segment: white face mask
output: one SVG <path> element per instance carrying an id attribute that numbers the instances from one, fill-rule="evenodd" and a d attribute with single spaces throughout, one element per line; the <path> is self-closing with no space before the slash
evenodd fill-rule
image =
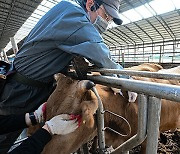
<path id="1" fill-rule="evenodd" d="M 106 31 L 108 26 L 108 22 L 100 16 L 98 15 L 96 19 L 93 24 L 95 27 L 99 32 L 101 34 Z"/>

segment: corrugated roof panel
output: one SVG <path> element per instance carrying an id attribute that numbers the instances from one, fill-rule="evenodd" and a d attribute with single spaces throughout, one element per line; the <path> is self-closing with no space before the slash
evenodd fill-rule
<path id="1" fill-rule="evenodd" d="M 119 37 L 121 37 L 126 34 L 128 36 L 123 36 L 128 40 L 125 42 L 132 42 L 129 44 L 133 44 L 133 40 L 136 44 L 148 43 L 153 41 L 154 42 L 166 41 L 167 40 L 180 39 L 180 16 L 177 12 L 177 10 L 175 10 L 175 11 L 164 14 L 160 16 L 160 15 L 141 20 L 134 23 L 130 23 L 126 25 L 122 25 L 112 29 L 108 30 L 108 33 L 112 33 L 111 37 L 115 39 L 117 41 L 116 45 L 117 44 L 120 42 L 123 44 L 127 44 L 125 43 L 123 43 L 123 41 L 117 37 L 113 36 L 113 32 L 115 31 L 117 36 L 119 30 Z"/>
<path id="2" fill-rule="evenodd" d="M 11 37 L 15 34 L 25 21 L 31 14 L 41 2 L 43 0 L 34 0 L 36 1 L 29 0 L 23 1 L 25 0 L 18 0 L 14 1 L 10 0 L 0 0 L 0 19 L 1 17 L 0 26 L 0 48 L 4 48 L 5 46 L 9 41 L 9 37 Z"/>
<path id="3" fill-rule="evenodd" d="M 141 6 L 141 5 L 151 1 L 153 0 L 122 0 L 120 8 L 120 12 L 124 12 L 130 9 L 132 9 L 132 5 L 131 7 L 132 4 L 134 8 L 135 7 Z"/>

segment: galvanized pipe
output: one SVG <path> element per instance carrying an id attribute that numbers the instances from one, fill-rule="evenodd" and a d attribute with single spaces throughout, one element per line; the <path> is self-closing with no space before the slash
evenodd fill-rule
<path id="1" fill-rule="evenodd" d="M 113 154 L 117 154 L 121 153 L 125 154 L 126 153 L 130 150 L 142 143 L 145 139 L 146 138 L 147 122 L 147 97 L 145 95 L 141 94 L 138 97 L 138 127 L 137 134 L 132 137 L 126 141 L 118 147 L 111 153 Z"/>
<path id="2" fill-rule="evenodd" d="M 8 62 L 9 62 L 7 55 L 4 49 L 2 49 L 3 56 L 5 61 Z"/>
<path id="3" fill-rule="evenodd" d="M 13 51 L 16 56 L 17 50 L 18 52 L 18 47 L 15 41 L 14 37 L 10 37 L 10 39 Z"/>
<path id="4" fill-rule="evenodd" d="M 100 97 L 95 87 L 93 87 L 92 90 L 95 94 L 98 100 L 98 108 L 96 112 L 97 114 L 97 126 L 98 138 L 98 142 L 100 151 L 99 152 L 100 154 L 104 154 L 105 148 L 105 141 L 104 126 L 104 118 L 103 105 Z"/>
<path id="5" fill-rule="evenodd" d="M 147 139 L 146 154 L 155 154 L 157 153 L 158 141 L 159 131 L 160 121 L 161 105 L 161 100 L 159 98 L 153 97 L 149 97 L 148 108 L 148 115 L 147 132 Z"/>
<path id="6" fill-rule="evenodd" d="M 160 98 L 162 98 L 174 101 L 180 102 L 180 86 L 170 85 L 166 84 L 149 82 L 136 80 L 126 79 L 122 78 L 118 78 L 107 76 L 92 76 L 88 75 L 87 78 L 88 79 L 94 81 L 94 82 L 109 86 L 111 87 L 122 88 L 139 93 L 142 93 Z"/>
<path id="7" fill-rule="evenodd" d="M 99 69 L 91 69 L 88 71 L 95 72 L 108 73 L 115 74 L 119 74 L 133 76 L 139 76 L 152 78 L 167 79 L 171 79 L 180 80 L 180 76 L 179 74 L 175 74 L 161 73 L 155 72 L 139 71 L 126 70 L 112 69 L 106 69 L 103 68 Z"/>
<path id="8" fill-rule="evenodd" d="M 129 123 L 126 119 L 127 118 L 124 118 L 124 117 L 112 112 L 108 110 L 104 110 L 103 113 L 107 112 L 108 113 L 122 119 L 123 120 L 125 121 L 124 122 L 128 125 L 129 129 L 129 133 L 127 134 L 123 134 L 116 131 L 109 127 L 105 127 L 104 130 L 107 130 L 108 129 L 113 132 L 121 136 L 125 136 L 123 137 L 130 135 L 131 133 L 131 127 Z"/>

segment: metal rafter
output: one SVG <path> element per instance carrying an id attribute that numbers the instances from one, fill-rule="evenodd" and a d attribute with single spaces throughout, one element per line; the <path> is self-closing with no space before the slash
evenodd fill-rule
<path id="1" fill-rule="evenodd" d="M 116 42 L 118 41 L 116 40 L 112 37 L 110 36 L 106 33 L 102 34 L 105 35 Z M 120 37 L 120 39 L 121 39 L 121 38 Z M 118 44 L 119 44 L 119 43 L 118 42 Z"/>
<path id="2" fill-rule="evenodd" d="M 143 39 L 132 30 L 128 27 L 125 25 L 123 26 L 131 32 L 137 37 L 144 43 Z"/>
<path id="3" fill-rule="evenodd" d="M 132 38 L 122 31 L 117 27 L 118 32 L 117 30 L 117 32 L 120 36 L 120 32 L 119 34 L 118 31 L 119 31 L 128 38 L 132 41 L 135 46 L 136 43 Z M 122 36 L 123 35 L 121 35 L 121 36 Z"/>
<path id="4" fill-rule="evenodd" d="M 147 32 L 135 22 L 132 23 L 134 24 L 147 35 L 151 40 L 153 43 L 153 39 L 149 36 Z M 133 3 L 132 5 L 129 1 L 125 0 L 129 6 L 133 9 L 134 9 Z M 140 16 L 142 15 L 137 12 Z"/>
<path id="5" fill-rule="evenodd" d="M 164 41 L 164 37 L 162 35 L 157 29 L 148 19 L 143 19 L 145 20 L 151 25 L 154 30 L 155 28 L 155 30 L 162 38 Z M 139 0 L 142 5 L 143 5 L 142 1 L 140 0 Z M 147 10 L 147 7 L 146 8 Z"/>
<path id="6" fill-rule="evenodd" d="M 149 2 L 147 2 L 148 5 L 156 13 L 156 16 L 154 16 L 164 28 L 167 31 L 167 33 L 169 33 L 169 34 L 173 40 L 174 40 L 171 34 L 169 33 L 169 31 L 167 30 L 166 27 L 161 23 L 160 20 L 157 18 L 159 16 L 160 17 L 160 15 L 157 15 L 157 12 L 152 8 L 151 5 L 149 5 Z M 161 19 L 162 21 L 165 21 L 163 19 Z M 156 16 L 158 16 L 156 17 Z M 146 0 L 147 1 L 147 0 Z"/>
<path id="7" fill-rule="evenodd" d="M 119 38 L 124 42 L 127 44 L 129 43 L 126 41 L 127 40 L 121 37 L 118 36 L 120 35 L 118 35 L 113 31 L 111 31 L 111 33 Z"/>

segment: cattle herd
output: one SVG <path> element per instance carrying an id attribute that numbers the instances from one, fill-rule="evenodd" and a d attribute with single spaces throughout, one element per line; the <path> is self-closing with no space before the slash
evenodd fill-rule
<path id="1" fill-rule="evenodd" d="M 58 114 L 66 113 L 70 114 L 81 115 L 82 117 L 82 122 L 80 127 L 74 132 L 70 134 L 64 136 L 58 135 L 53 137 L 51 141 L 47 144 L 42 153 L 45 154 L 69 154 L 74 152 L 78 150 L 81 146 L 94 138 L 97 134 L 97 128 L 95 118 L 95 114 L 98 107 L 98 102 L 96 97 L 92 91 L 87 88 L 89 81 L 87 80 L 75 80 L 70 77 L 65 76 L 61 74 L 57 74 L 56 77 L 57 84 L 56 88 L 47 101 L 47 120 Z M 126 137 L 118 136 L 110 131 L 105 131 L 105 135 L 106 145 L 115 148 L 137 133 L 138 113 L 138 101 L 132 102 L 128 102 L 128 97 L 127 92 L 123 92 L 123 96 L 119 94 L 115 95 L 112 89 L 108 87 L 101 85 L 97 84 L 96 88 L 102 100 L 105 110 L 110 110 L 110 111 L 122 116 L 127 119 L 132 129 L 130 134 Z M 175 130 L 176 128 L 180 128 L 180 103 L 162 99 L 161 115 L 160 122 L 160 132 L 171 130 Z M 163 69 L 159 64 L 153 64 L 147 63 L 129 68 L 127 69 L 129 70 L 148 71 L 152 72 L 169 73 L 180 73 L 180 66 L 172 69 Z M 110 127 L 119 132 L 123 134 L 128 134 L 128 127 L 126 123 L 122 120 L 109 114 L 104 114 L 105 122 L 105 126 Z M 141 80 L 176 85 L 180 85 L 180 81 L 174 80 L 152 79 L 154 78 L 138 77 L 134 76 L 133 78 L 136 80 Z M 146 143 L 142 143 L 141 153 L 145 153 Z"/>

